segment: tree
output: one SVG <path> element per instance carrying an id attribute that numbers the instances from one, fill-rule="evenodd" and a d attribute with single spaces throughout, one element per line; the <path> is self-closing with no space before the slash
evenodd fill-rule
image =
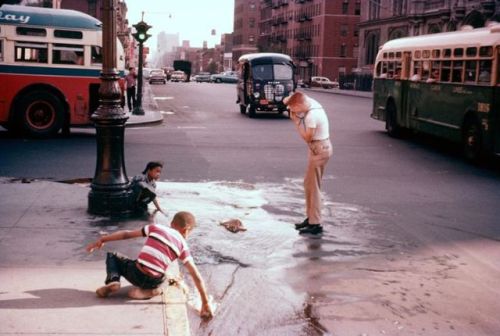
<path id="1" fill-rule="evenodd" d="M 207 71 L 212 74 L 213 74 L 217 73 L 218 67 L 215 61 L 212 59 L 207 66 Z"/>

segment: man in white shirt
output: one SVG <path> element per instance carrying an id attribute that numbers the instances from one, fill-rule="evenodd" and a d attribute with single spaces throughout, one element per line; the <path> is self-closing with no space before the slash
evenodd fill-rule
<path id="1" fill-rule="evenodd" d="M 322 106 L 315 100 L 300 92 L 296 92 L 284 101 L 290 111 L 290 118 L 295 124 L 299 134 L 307 144 L 309 148 L 308 159 L 308 164 L 304 180 L 304 186 L 306 202 L 306 208 L 307 218 L 301 223 L 295 225 L 300 234 L 321 234 L 323 230 L 321 223 L 321 209 L 322 205 L 321 194 L 321 183 L 324 170 L 328 161 L 332 154 L 332 147 L 329 137 L 329 122 L 326 114 Z"/>

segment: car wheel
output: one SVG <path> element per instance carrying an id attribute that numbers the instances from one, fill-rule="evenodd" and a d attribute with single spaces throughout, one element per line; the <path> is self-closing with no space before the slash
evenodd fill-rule
<path id="1" fill-rule="evenodd" d="M 217 83 L 221 83 L 222 82 L 221 79 L 218 78 L 214 81 Z"/>
<path id="2" fill-rule="evenodd" d="M 18 113 L 18 119 L 21 129 L 28 134 L 35 137 L 45 137 L 55 135 L 61 128 L 63 124 L 64 114 L 64 108 L 62 102 L 54 95 L 46 91 L 35 91 L 23 96 L 20 101 Z"/>

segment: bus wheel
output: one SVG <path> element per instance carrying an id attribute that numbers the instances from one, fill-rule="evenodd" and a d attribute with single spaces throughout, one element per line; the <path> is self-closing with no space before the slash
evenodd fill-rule
<path id="1" fill-rule="evenodd" d="M 476 118 L 470 118 L 465 121 L 463 132 L 463 153 L 466 160 L 475 163 L 479 162 L 481 155 L 481 150 L 482 140 L 481 136 L 480 125 Z"/>
<path id="2" fill-rule="evenodd" d="M 393 137 L 397 137 L 400 135 L 401 129 L 399 125 L 397 123 L 397 111 L 396 107 L 392 101 L 391 101 L 387 104 L 386 111 L 386 130 L 389 136 Z"/>
<path id="3" fill-rule="evenodd" d="M 61 128 L 63 124 L 63 106 L 60 100 L 52 94 L 47 92 L 37 91 L 39 92 L 32 92 L 22 97 L 19 111 L 20 121 L 22 129 L 29 135 L 37 137 L 45 137 L 55 135 Z"/>
<path id="4" fill-rule="evenodd" d="M 250 104 L 248 109 L 249 113 L 249 117 L 251 118 L 255 118 L 256 116 L 256 107 L 252 104 Z"/>
<path id="5" fill-rule="evenodd" d="M 246 105 L 239 104 L 241 105 L 239 105 L 240 109 L 240 113 L 242 114 L 246 114 L 246 109 L 247 109 Z"/>

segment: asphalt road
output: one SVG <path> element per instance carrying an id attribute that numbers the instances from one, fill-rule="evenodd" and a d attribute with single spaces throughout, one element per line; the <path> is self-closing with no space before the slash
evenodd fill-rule
<path id="1" fill-rule="evenodd" d="M 462 160 L 455 147 L 424 137 L 394 139 L 387 136 L 382 123 L 370 119 L 371 100 L 327 93 L 309 92 L 326 108 L 330 121 L 334 154 L 325 173 L 324 191 L 328 201 L 329 214 L 326 239 L 322 241 L 302 241 L 294 244 L 296 265 L 288 269 L 290 283 L 295 290 L 309 294 L 302 314 L 310 320 L 311 330 L 319 334 L 329 331 L 341 335 L 377 334 L 467 335 L 487 335 L 500 333 L 500 324 L 494 316 L 500 308 L 500 294 L 496 281 L 500 275 L 498 252 L 500 237 L 500 173 L 494 169 L 469 165 Z M 146 161 L 159 159 L 166 163 L 162 180 L 173 182 L 232 181 L 278 185 L 299 184 L 306 165 L 306 148 L 285 116 L 266 114 L 254 119 L 241 115 L 236 104 L 235 86 L 230 84 L 186 83 L 170 83 L 152 87 L 159 109 L 164 112 L 165 122 L 160 125 L 126 129 L 125 158 L 128 176 L 140 173 Z M 95 169 L 95 137 L 92 129 L 73 129 L 71 137 L 43 140 L 21 139 L 0 131 L 0 176 L 66 180 L 92 177 Z M 272 203 L 267 210 L 280 214 L 280 209 Z"/>

